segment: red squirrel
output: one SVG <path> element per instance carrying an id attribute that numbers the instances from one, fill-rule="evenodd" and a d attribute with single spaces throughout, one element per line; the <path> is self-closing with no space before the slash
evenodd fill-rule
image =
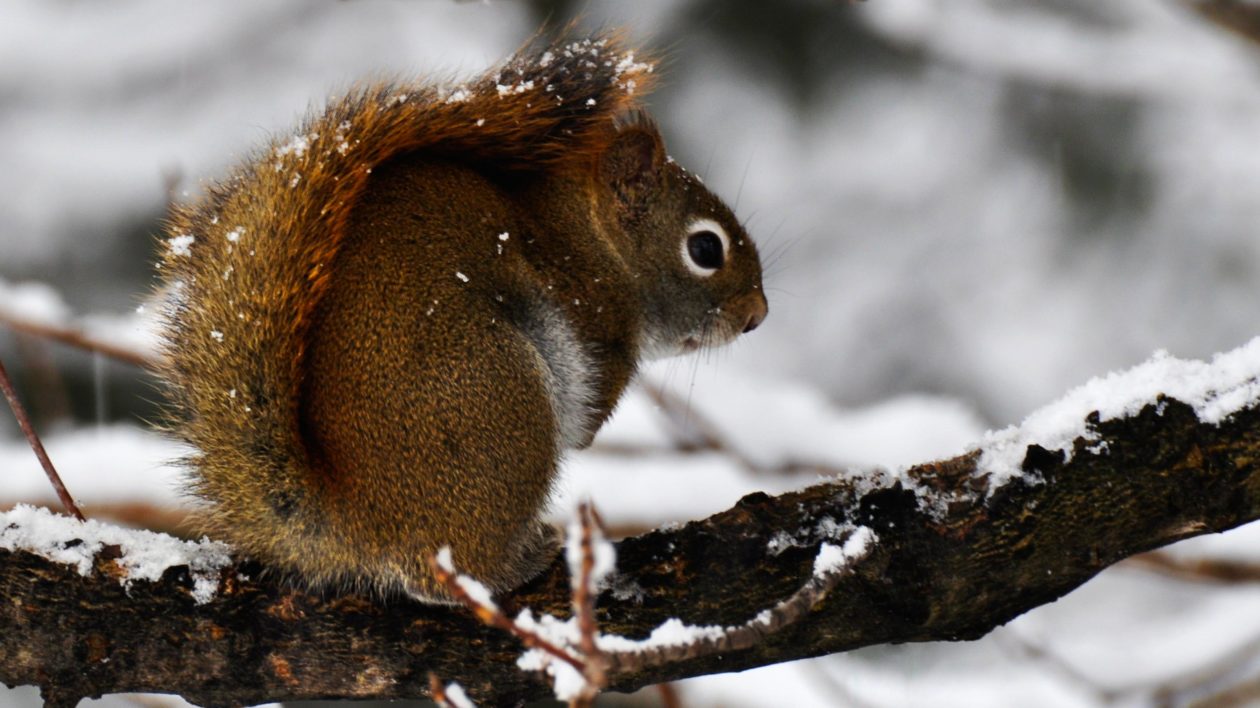
<path id="1" fill-rule="evenodd" d="M 354 90 L 268 145 L 172 217 L 160 266 L 167 297 L 164 373 L 173 398 L 173 432 L 189 444 L 189 489 L 205 503 L 205 526 L 250 555 L 312 587 L 406 594 L 426 602 L 451 600 L 429 571 L 427 557 L 448 545 L 458 566 L 498 592 L 518 586 L 548 566 L 558 546 L 554 530 L 540 519 L 566 450 L 585 447 L 611 413 L 641 360 L 721 345 L 758 326 L 768 312 L 757 249 L 729 208 L 667 154 L 657 128 L 637 103 L 651 85 L 652 69 L 610 33 L 585 39 L 538 42 L 489 72 L 463 84 L 382 83 Z"/>

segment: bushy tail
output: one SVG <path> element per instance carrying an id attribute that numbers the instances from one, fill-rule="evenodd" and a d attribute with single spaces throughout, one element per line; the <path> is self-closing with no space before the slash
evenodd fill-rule
<path id="1" fill-rule="evenodd" d="M 306 120 L 295 133 L 278 137 L 228 178 L 208 188 L 206 196 L 173 216 L 160 265 L 170 304 L 165 328 L 166 372 L 176 410 L 174 431 L 195 449 L 190 461 L 192 491 L 218 508 L 212 516 L 218 529 L 250 551 L 273 558 L 281 552 L 262 537 L 280 521 L 298 531 L 319 521 L 303 513 L 309 481 L 306 452 L 300 442 L 297 410 L 308 321 L 329 284 L 330 267 L 372 168 L 402 153 L 422 151 L 504 171 L 550 169 L 597 154 L 609 136 L 608 126 L 648 88 L 652 66 L 638 61 L 613 34 L 580 40 L 533 44 L 499 67 L 468 83 L 379 84 L 357 89 Z"/>

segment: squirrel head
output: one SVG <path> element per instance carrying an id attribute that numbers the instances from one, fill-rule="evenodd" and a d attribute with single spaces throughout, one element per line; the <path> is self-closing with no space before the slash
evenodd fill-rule
<path id="1" fill-rule="evenodd" d="M 658 128 L 641 112 L 636 112 L 616 127 L 608 147 L 598 156 L 597 169 L 603 198 L 611 202 L 605 212 L 613 214 L 613 228 L 620 232 L 623 255 L 638 283 L 645 317 L 639 349 L 645 358 L 660 358 L 725 344 L 760 325 L 769 310 L 763 290 L 761 266 L 756 246 L 729 207 L 695 177 L 667 156 Z"/>

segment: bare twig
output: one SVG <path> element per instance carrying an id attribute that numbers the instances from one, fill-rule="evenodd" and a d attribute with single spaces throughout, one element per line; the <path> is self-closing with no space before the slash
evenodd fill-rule
<path id="1" fill-rule="evenodd" d="M 1260 677 L 1234 685 L 1211 696 L 1204 697 L 1193 704 L 1197 708 L 1242 708 L 1248 706 L 1255 706 L 1260 700 Z"/>
<path id="2" fill-rule="evenodd" d="M 464 693 L 461 687 L 457 684 L 444 685 L 438 676 L 432 672 L 428 673 L 430 697 L 440 708 L 472 708 L 473 704 Z"/>
<path id="3" fill-rule="evenodd" d="M 685 644 L 650 645 L 639 649 L 606 652 L 610 668 L 613 672 L 636 672 L 649 667 L 721 653 L 746 649 L 760 644 L 765 637 L 793 624 L 809 614 L 841 580 L 851 574 L 856 563 L 869 555 L 872 545 L 869 541 L 863 549 L 849 557 L 842 566 L 823 572 L 816 572 L 791 596 L 740 625 L 725 628 L 718 634 L 707 632 L 699 633 L 693 641 Z M 873 536 L 868 529 L 859 528 L 852 533 Z"/>
<path id="4" fill-rule="evenodd" d="M 447 698 L 444 687 L 439 677 L 434 672 L 429 672 L 428 675 L 431 700 L 441 708 L 452 708 Z"/>
<path id="5" fill-rule="evenodd" d="M 670 432 L 673 436 L 674 450 L 683 453 L 716 452 L 723 454 L 747 471 L 756 474 L 790 474 L 802 472 L 814 472 L 822 476 L 843 474 L 853 472 L 826 465 L 798 460 L 789 460 L 773 467 L 762 465 L 729 443 L 718 426 L 665 388 L 641 379 L 639 385 L 671 424 Z M 604 451 L 627 456 L 653 452 L 641 446 L 611 445 L 600 443 L 599 448 Z"/>
<path id="6" fill-rule="evenodd" d="M 51 462 L 18 397 L 2 361 L 0 361 L 0 386 L 12 410 L 23 433 L 43 468 L 63 505 L 67 511 L 80 521 L 84 522 L 85 518 L 71 497 Z"/>
<path id="7" fill-rule="evenodd" d="M 716 450 L 737 454 L 725 443 L 716 426 L 664 388 L 641 378 L 638 384 L 673 425 L 671 431 L 675 437 L 675 447 L 681 451 Z"/>
<path id="8" fill-rule="evenodd" d="M 1235 0 L 1189 0 L 1189 5 L 1197 10 L 1202 15 L 1219 26 L 1253 42 L 1260 42 L 1260 7 L 1252 3 Z"/>
<path id="9" fill-rule="evenodd" d="M 607 659 L 597 645 L 598 628 L 594 612 L 596 594 L 594 573 L 596 563 L 595 552 L 596 534 L 603 543 L 602 521 L 590 502 L 582 502 L 578 509 L 580 529 L 578 540 L 579 556 L 578 568 L 570 568 L 573 587 L 573 605 L 579 631 L 579 648 L 585 659 L 586 669 L 583 673 L 585 685 L 580 696 L 571 702 L 572 708 L 587 708 L 592 705 L 595 697 L 607 684 Z M 575 538 L 568 541 L 573 544 Z"/>
<path id="10" fill-rule="evenodd" d="M 1251 583 L 1260 582 L 1260 565 L 1254 563 L 1221 559 L 1179 559 L 1167 553 L 1151 552 L 1129 558 L 1124 564 L 1189 581 L 1217 583 Z"/>
<path id="11" fill-rule="evenodd" d="M 580 550 L 580 565 L 579 572 L 573 576 L 573 601 L 574 611 L 577 618 L 580 635 L 580 650 L 589 657 L 598 652 L 595 641 L 597 629 L 594 613 L 594 593 L 591 585 L 595 561 L 592 540 L 594 522 L 591 512 L 591 503 L 583 501 L 579 506 L 578 511 L 581 530 L 579 542 Z"/>
<path id="12" fill-rule="evenodd" d="M 667 682 L 656 685 L 659 694 L 663 708 L 682 708 L 682 703 L 677 690 L 673 683 Z"/>
<path id="13" fill-rule="evenodd" d="M 1162 705 L 1180 705 L 1229 706 L 1246 704 L 1246 700 L 1238 700 L 1251 695 L 1258 688 L 1255 673 L 1257 665 L 1260 661 L 1260 638 L 1253 638 L 1222 657 L 1214 663 L 1195 672 L 1167 681 L 1152 693 L 1153 702 Z"/>
<path id="14" fill-rule="evenodd" d="M 487 625 L 506 631 L 516 637 L 528 648 L 540 650 L 568 664 L 578 671 L 584 674 L 586 670 L 585 662 L 564 649 L 553 644 L 534 632 L 524 629 L 508 618 L 496 606 L 483 604 L 471 596 L 461 585 L 456 574 L 439 563 L 436 556 L 430 556 L 429 563 L 436 579 L 445 586 L 454 599 L 472 611 L 477 618 Z"/>
<path id="15" fill-rule="evenodd" d="M 1100 684 L 1087 674 L 1082 672 L 1047 646 L 1025 637 L 1014 631 L 994 634 L 999 644 L 1003 644 L 1023 654 L 1032 661 L 1038 662 L 1073 685 L 1089 691 L 1100 705 L 1113 703 L 1126 692 L 1107 687 Z"/>
<path id="16" fill-rule="evenodd" d="M 137 351 L 92 337 L 79 328 L 53 325 L 27 320 L 0 310 L 0 322 L 15 331 L 49 339 L 115 359 L 143 369 L 152 370 L 156 369 L 158 363 L 149 356 Z"/>

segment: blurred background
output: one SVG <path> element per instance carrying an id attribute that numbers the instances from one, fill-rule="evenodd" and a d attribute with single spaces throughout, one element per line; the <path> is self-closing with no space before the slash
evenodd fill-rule
<path id="1" fill-rule="evenodd" d="M 665 52 L 664 83 L 649 101 L 675 157 L 734 205 L 762 247 L 772 312 L 763 327 L 727 350 L 655 366 L 591 453 L 576 456 L 556 510 L 586 492 L 628 531 L 717 512 L 749 490 L 799 487 L 831 469 L 904 465 L 960 452 L 987 428 L 1006 426 L 1094 375 L 1136 364 L 1158 349 L 1201 359 L 1260 335 L 1260 46 L 1244 37 L 1260 7 L 1248 2 L 1169 0 L 870 0 L 701 0 L 458 2 L 452 0 L 215 2 L 10 0 L 0 11 L 0 315 L 81 330 L 139 351 L 151 346 L 142 304 L 152 285 L 153 244 L 171 200 L 185 200 L 331 93 L 371 76 L 468 75 L 502 59 L 542 25 L 625 26 L 636 40 Z M 1150 564 L 1112 569 L 1080 590 L 973 643 L 874 648 L 835 657 L 678 684 L 684 706 L 1104 705 L 1257 704 L 1260 695 L 1260 571 L 1239 577 L 1152 570 Z M 136 367 L 0 326 L 0 351 L 76 495 L 123 518 L 160 526 L 180 516 L 169 464 L 179 449 L 146 430 L 162 394 Z M 0 504 L 49 499 L 40 473 L 7 415 L 0 415 Z M 1167 557 L 1260 564 L 1260 532 L 1247 529 L 1168 550 Z M 33 690 L 0 691 L 0 706 L 38 705 Z"/>

